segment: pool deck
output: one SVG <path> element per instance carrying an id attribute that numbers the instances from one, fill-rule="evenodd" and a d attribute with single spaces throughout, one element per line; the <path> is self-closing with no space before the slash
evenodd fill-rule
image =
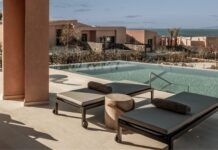
<path id="1" fill-rule="evenodd" d="M 101 82 L 110 82 L 108 81 L 66 72 L 63 71 L 50 69 L 50 104 L 46 106 L 34 107 L 23 107 L 21 102 L 11 101 L 0 101 L 0 149 L 54 149 L 69 150 L 73 149 L 78 150 L 123 150 L 167 149 L 166 145 L 138 134 L 128 134 L 123 136 L 124 144 L 119 144 L 114 141 L 115 132 L 104 127 L 104 109 L 101 107 L 88 111 L 89 130 L 86 130 L 81 127 L 81 114 L 76 110 L 64 104 L 60 104 L 60 116 L 53 115 L 52 110 L 55 98 L 57 93 L 81 88 L 86 86 L 87 82 L 93 80 Z M 175 141 L 175 150 L 193 149 L 200 150 L 212 149 L 214 150 L 218 149 L 218 113 L 217 113 L 211 117 L 182 137 Z M 149 100 L 149 94 L 145 94 L 134 97 L 137 103 L 137 107 L 146 104 Z M 158 91 L 155 91 L 155 97 L 162 98 L 166 98 L 172 94 Z M 2 92 L 2 74 L 0 71 L 0 89 Z"/>

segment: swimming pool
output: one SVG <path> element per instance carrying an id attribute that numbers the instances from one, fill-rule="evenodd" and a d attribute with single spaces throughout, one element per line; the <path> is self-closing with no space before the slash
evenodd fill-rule
<path id="1" fill-rule="evenodd" d="M 55 66 L 51 66 L 51 68 L 68 71 L 71 72 L 78 73 L 114 81 L 123 80 L 128 80 L 140 82 L 149 84 L 150 78 L 149 76 L 151 72 L 159 76 L 152 76 L 151 84 L 155 89 L 168 92 L 174 93 L 178 93 L 184 91 L 188 91 L 195 93 L 216 97 L 218 97 L 218 71 L 194 69 L 190 68 L 176 67 L 161 65 L 148 64 L 135 62 L 119 61 L 108 61 L 110 62 L 86 63 L 76 64 Z M 161 77 L 162 79 L 158 78 Z"/>

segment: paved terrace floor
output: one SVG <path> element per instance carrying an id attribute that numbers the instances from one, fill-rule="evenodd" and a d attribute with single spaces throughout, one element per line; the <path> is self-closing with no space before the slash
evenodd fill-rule
<path id="1" fill-rule="evenodd" d="M 52 110 L 56 93 L 70 90 L 85 87 L 88 81 L 94 79 L 92 78 L 65 72 L 62 71 L 50 70 L 50 102 L 49 106 L 33 107 L 23 107 L 21 102 L 9 101 L 0 101 L 0 149 L 45 149 L 78 150 L 118 150 L 163 149 L 167 149 L 166 145 L 137 134 L 129 134 L 123 136 L 124 144 L 119 144 L 114 141 L 115 132 L 107 129 L 104 126 L 104 111 L 103 107 L 89 111 L 88 113 L 89 129 L 86 130 L 81 127 L 81 116 L 78 111 L 64 104 L 61 104 L 60 109 L 61 116 L 53 115 Z M 175 149 L 181 150 L 186 149 L 195 149 L 202 150 L 211 149 L 218 150 L 218 114 L 216 114 L 211 117 L 188 133 L 183 136 L 176 141 L 175 142 Z M 144 105 L 149 99 L 144 97 L 149 97 L 149 95 L 142 95 L 135 97 L 138 106 Z M 155 91 L 155 97 L 165 98 L 171 94 Z M 0 77 L 2 77 L 2 73 L 0 73 Z M 107 82 L 103 80 L 98 81 Z M 0 88 L 2 89 L 2 84 Z"/>

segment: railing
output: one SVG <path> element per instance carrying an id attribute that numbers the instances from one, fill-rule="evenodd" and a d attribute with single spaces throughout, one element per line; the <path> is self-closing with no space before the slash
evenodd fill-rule
<path id="1" fill-rule="evenodd" d="M 149 76 L 150 80 L 149 78 L 149 85 L 152 86 L 152 80 L 154 80 L 154 78 L 152 77 L 154 77 L 158 78 L 167 83 L 168 84 L 161 88 L 163 89 L 169 86 L 174 85 L 182 86 L 186 87 L 187 85 L 187 92 L 190 92 L 190 85 L 180 84 L 171 82 L 167 80 L 155 73 L 151 72 Z"/>

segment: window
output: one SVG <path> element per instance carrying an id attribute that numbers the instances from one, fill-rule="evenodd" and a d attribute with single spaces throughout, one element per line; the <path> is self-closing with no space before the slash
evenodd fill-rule
<path id="1" fill-rule="evenodd" d="M 87 34 L 82 34 L 81 40 L 83 41 L 81 42 L 87 42 L 88 41 Z"/>
<path id="2" fill-rule="evenodd" d="M 148 45 L 151 46 L 153 45 L 153 40 L 152 39 L 148 39 Z"/>
<path id="3" fill-rule="evenodd" d="M 62 29 L 57 29 L 56 32 L 56 46 L 61 46 L 62 45 L 61 41 L 60 37 L 61 39 Z"/>
<path id="4" fill-rule="evenodd" d="M 106 36 L 104 37 L 100 37 L 100 42 L 103 43 L 115 43 L 115 37 L 113 36 Z"/>

